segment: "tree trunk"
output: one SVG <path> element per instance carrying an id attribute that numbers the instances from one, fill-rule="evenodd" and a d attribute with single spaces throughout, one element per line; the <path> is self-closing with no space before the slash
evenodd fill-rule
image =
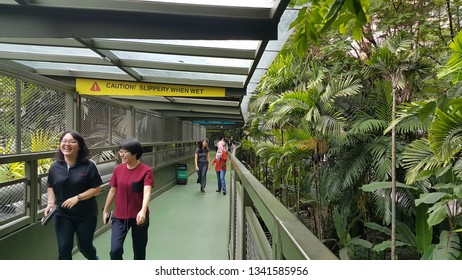
<path id="1" fill-rule="evenodd" d="M 391 260 L 395 260 L 396 238 L 396 130 L 394 122 L 396 118 L 396 105 L 397 83 L 397 77 L 392 77 L 392 125 L 393 123 L 392 130 L 392 134 L 391 138 L 392 144 L 391 150 L 392 148 L 391 177 L 392 182 L 391 203 L 392 218 L 391 229 Z"/>
<path id="2" fill-rule="evenodd" d="M 296 173 L 295 178 L 296 184 L 295 182 L 296 190 L 296 208 L 297 218 L 300 219 L 300 190 L 301 172 L 301 162 L 299 165 L 298 178 L 297 180 L 297 175 Z"/>
<path id="3" fill-rule="evenodd" d="M 447 9 L 448 15 L 449 23 L 451 38 L 452 40 L 454 37 L 454 31 L 452 19 L 452 15 L 451 11 L 450 0 L 446 0 Z"/>
<path id="4" fill-rule="evenodd" d="M 323 239 L 323 233 L 322 212 L 322 203 L 320 187 L 319 165 L 319 157 L 317 153 L 314 156 L 315 160 L 314 161 L 314 165 L 315 183 L 316 193 L 317 209 L 316 214 L 318 230 L 318 239 L 322 241 Z M 317 147 L 317 151 L 319 151 L 319 147 Z M 315 145 L 319 145 L 318 143 Z"/>

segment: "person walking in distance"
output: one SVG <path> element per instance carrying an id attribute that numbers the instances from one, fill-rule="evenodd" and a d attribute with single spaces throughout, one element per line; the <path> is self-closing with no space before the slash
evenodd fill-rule
<path id="1" fill-rule="evenodd" d="M 148 240 L 149 216 L 149 211 L 148 204 L 150 200 L 152 188 L 154 184 L 154 177 L 152 169 L 144 163 L 140 162 L 140 158 L 143 152 L 142 146 L 138 140 L 127 140 L 119 146 L 122 163 L 116 166 L 109 183 L 111 187 L 108 193 L 103 211 L 103 223 L 106 224 L 106 218 L 108 217 L 111 204 L 115 199 L 115 208 L 112 220 L 112 230 L 110 256 L 111 260 L 122 260 L 124 251 L 123 246 L 124 242 L 129 230 L 131 230 L 134 258 L 136 260 L 146 260 L 146 248 Z"/>
<path id="2" fill-rule="evenodd" d="M 198 178 L 197 182 L 200 183 L 200 190 L 201 194 L 205 195 L 206 180 L 206 176 L 207 172 L 210 168 L 210 152 L 208 146 L 208 141 L 209 140 L 205 139 L 198 143 L 198 147 L 196 148 L 195 155 L 195 166 L 198 176 Z"/>
<path id="3" fill-rule="evenodd" d="M 99 193 L 103 182 L 98 171 L 95 163 L 90 160 L 90 152 L 83 138 L 79 132 L 73 130 L 69 130 L 62 133 L 60 139 L 60 146 L 56 156 L 56 161 L 51 165 L 48 176 L 47 185 L 48 202 L 44 214 L 46 217 L 52 209 L 56 207 L 55 214 L 55 228 L 58 246 L 58 256 L 59 260 L 71 260 L 74 240 L 74 235 L 76 234 L 79 249 L 85 258 L 92 260 L 98 260 L 97 251 L 93 244 L 94 233 L 96 228 L 97 222 L 98 208 L 95 196 Z"/>
<path id="4" fill-rule="evenodd" d="M 217 144 L 219 145 L 218 150 L 222 150 L 221 151 L 214 159 L 212 163 L 213 164 L 215 165 L 215 170 L 217 175 L 218 187 L 216 191 L 217 192 L 222 192 L 224 196 L 225 194 L 226 196 L 226 184 L 225 180 L 226 170 L 226 162 L 227 158 L 226 143 L 225 141 L 221 141 Z"/>

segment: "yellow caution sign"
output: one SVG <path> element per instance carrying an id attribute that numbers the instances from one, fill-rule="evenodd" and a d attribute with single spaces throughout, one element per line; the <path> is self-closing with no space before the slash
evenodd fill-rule
<path id="1" fill-rule="evenodd" d="M 76 89 L 79 94 L 92 95 L 97 95 L 101 96 L 106 95 L 144 96 L 169 96 L 192 97 L 225 97 L 225 88 L 197 86 L 176 85 L 170 84 L 144 83 L 123 81 L 90 79 L 86 79 L 76 78 Z"/>

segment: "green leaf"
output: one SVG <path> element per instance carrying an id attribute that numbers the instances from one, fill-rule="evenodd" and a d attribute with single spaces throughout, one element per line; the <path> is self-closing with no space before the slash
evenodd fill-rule
<path id="1" fill-rule="evenodd" d="M 312 10 L 309 16 L 310 20 L 313 24 L 321 24 L 323 20 L 323 18 L 320 14 L 318 10 L 316 9 L 317 10 Z"/>
<path id="2" fill-rule="evenodd" d="M 392 187 L 391 182 L 386 182 L 388 181 L 384 182 L 373 182 L 369 184 L 365 184 L 360 188 L 364 191 L 367 192 L 371 192 L 382 189 L 388 189 Z M 398 187 L 417 190 L 417 188 L 413 186 L 411 186 L 398 182 L 396 184 L 397 188 Z"/>
<path id="3" fill-rule="evenodd" d="M 351 241 L 354 245 L 365 247 L 365 248 L 370 249 L 373 247 L 373 244 L 370 242 L 366 240 L 359 238 L 352 238 Z"/>
<path id="4" fill-rule="evenodd" d="M 433 114 L 434 114 L 436 107 L 436 103 L 434 100 L 433 102 L 429 102 L 420 107 L 418 112 L 418 116 L 419 120 L 424 122 L 425 121 Z"/>
<path id="5" fill-rule="evenodd" d="M 423 254 L 430 247 L 432 243 L 433 227 L 429 227 L 427 221 L 429 214 L 427 213 L 429 206 L 425 204 L 420 205 L 416 207 L 415 228 L 416 227 L 415 231 L 417 247 L 417 251 Z"/>
<path id="6" fill-rule="evenodd" d="M 448 184 L 443 183 L 439 183 L 431 187 L 436 190 L 447 190 L 452 191 L 455 187 L 455 185 L 451 183 L 446 183 Z"/>
<path id="7" fill-rule="evenodd" d="M 461 31 L 453 38 L 453 42 L 450 45 L 450 47 L 453 52 L 450 58 L 444 68 L 442 68 L 440 72 L 436 76 L 441 79 L 442 78 L 448 75 L 456 74 L 458 77 L 460 73 L 462 68 L 462 31 Z M 460 80 L 459 76 L 456 80 Z"/>
<path id="8" fill-rule="evenodd" d="M 423 255 L 422 254 L 421 260 L 432 260 L 433 252 L 436 246 L 436 244 L 433 244 L 429 246 Z"/>
<path id="9" fill-rule="evenodd" d="M 328 12 L 325 17 L 325 19 L 327 19 L 336 18 L 338 14 L 339 14 L 343 7 L 345 3 L 345 0 L 335 0 L 335 1 L 331 6 Z"/>
<path id="10" fill-rule="evenodd" d="M 437 208 L 432 211 L 429 215 L 429 217 L 427 220 L 427 222 L 430 228 L 431 227 L 440 224 L 442 221 L 446 219 L 447 215 L 447 209 L 446 204 L 442 204 Z"/>
<path id="11" fill-rule="evenodd" d="M 353 4 L 353 0 L 346 0 L 345 3 L 345 5 L 349 11 L 353 14 L 356 14 L 355 8 Z"/>
<path id="12" fill-rule="evenodd" d="M 412 231 L 411 231 L 407 225 L 397 220 L 396 221 L 396 231 L 397 233 L 396 238 L 403 242 L 407 243 L 410 247 L 415 248 L 417 248 L 417 244 L 416 237 Z"/>
<path id="13" fill-rule="evenodd" d="M 347 14 L 342 14 L 344 15 L 340 15 L 335 22 L 332 27 L 335 28 L 346 28 L 347 23 L 351 20 L 351 16 Z M 345 33 L 343 32 L 342 32 L 340 33 Z"/>
<path id="14" fill-rule="evenodd" d="M 433 204 L 438 201 L 448 193 L 440 192 L 435 192 L 433 193 L 427 193 L 421 194 L 419 198 L 415 200 L 415 205 L 417 206 L 422 203 L 429 204 Z"/>
<path id="15" fill-rule="evenodd" d="M 291 29 L 302 22 L 306 19 L 306 15 L 307 7 L 304 7 L 299 10 L 299 11 L 296 19 L 290 24 L 289 29 Z"/>
<path id="16" fill-rule="evenodd" d="M 437 243 L 433 250 L 432 257 L 433 260 L 457 260 L 460 254 L 460 241 L 458 235 L 445 230 L 440 233 L 440 241 L 438 245 Z"/>
<path id="17" fill-rule="evenodd" d="M 329 29 L 336 19 L 340 12 L 343 8 L 345 0 L 335 0 L 335 1 L 330 8 L 328 12 L 324 18 L 325 21 L 324 25 L 319 32 L 320 33 L 322 33 Z"/>
<path id="18" fill-rule="evenodd" d="M 447 165 L 448 166 L 438 168 L 435 174 L 438 178 L 439 177 L 443 175 L 451 169 L 452 169 L 452 165 L 451 164 Z"/>
<path id="19" fill-rule="evenodd" d="M 342 247 L 339 251 L 339 256 L 341 260 L 350 260 L 349 251 L 350 253 L 351 249 L 347 247 L 343 248 Z"/>
<path id="20" fill-rule="evenodd" d="M 318 33 L 315 27 L 311 22 L 307 22 L 306 26 L 305 27 L 306 37 L 304 38 L 309 39 L 314 42 L 317 42 L 318 34 Z M 304 40 L 306 41 L 302 42 L 306 45 L 308 44 L 308 40 Z"/>
<path id="21" fill-rule="evenodd" d="M 362 25 L 359 23 L 358 23 L 354 26 L 352 36 L 354 40 L 359 41 L 361 40 L 363 35 L 362 30 Z"/>
<path id="22" fill-rule="evenodd" d="M 362 25 L 368 22 L 368 20 L 365 12 L 364 7 L 361 2 L 361 0 L 354 0 L 354 5 L 356 12 L 356 17 L 361 25 Z"/>
<path id="23" fill-rule="evenodd" d="M 391 241 L 384 241 L 379 244 L 375 245 L 372 249 L 377 252 L 380 252 L 384 250 L 392 248 L 391 247 Z M 397 241 L 396 241 L 396 246 L 406 246 L 409 245 L 403 242 Z"/>
<path id="24" fill-rule="evenodd" d="M 416 175 L 415 181 L 419 181 L 427 179 L 432 175 L 433 175 L 434 171 L 432 170 L 424 170 L 420 172 Z"/>
<path id="25" fill-rule="evenodd" d="M 364 226 L 369 227 L 367 228 L 373 229 L 386 234 L 390 236 L 391 236 L 391 231 L 388 227 L 382 226 L 376 223 L 371 222 L 368 222 L 364 223 Z"/>
<path id="26" fill-rule="evenodd" d="M 453 195 L 457 198 L 462 198 L 462 186 L 460 185 L 458 185 L 454 187 L 453 191 Z"/>

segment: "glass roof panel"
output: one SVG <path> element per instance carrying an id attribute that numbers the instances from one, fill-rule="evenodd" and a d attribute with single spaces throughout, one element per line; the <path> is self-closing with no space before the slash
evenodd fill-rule
<path id="1" fill-rule="evenodd" d="M 176 63 L 181 63 L 199 65 L 212 65 L 221 66 L 225 65 L 229 67 L 250 67 L 252 62 L 251 60 L 240 59 L 220 58 L 204 57 L 188 56 L 174 55 L 164 54 L 142 53 L 138 52 L 118 51 L 112 51 L 115 55 L 122 59 L 127 59 L 145 61 L 159 62 Z"/>
<path id="2" fill-rule="evenodd" d="M 256 69 L 253 76 L 252 75 L 251 82 L 255 83 L 259 83 L 262 78 L 266 72 L 268 70 L 266 69 Z"/>
<path id="3" fill-rule="evenodd" d="M 227 106 L 231 106 L 229 107 L 235 106 L 239 106 L 239 102 L 238 101 L 218 100 L 208 100 L 207 105 Z M 204 101 L 199 99 L 188 98 L 184 98 L 170 97 L 172 99 L 177 103 L 192 104 L 204 104 Z"/>
<path id="4" fill-rule="evenodd" d="M 218 48 L 229 49 L 229 48 L 241 50 L 253 50 L 257 48 L 262 41 L 248 40 L 159 40 L 137 39 L 107 39 L 103 39 L 104 40 L 108 40 L 128 42 L 146 43 L 183 46 L 202 47 Z"/>
<path id="5" fill-rule="evenodd" d="M 244 7 L 253 7 L 270 8 L 274 6 L 275 0 L 233 0 L 234 1 L 226 0 L 147 0 L 145 1 L 156 2 L 174 3 L 193 4 L 212 5 L 219 6 L 223 6 Z"/>
<path id="6" fill-rule="evenodd" d="M 67 77 L 89 77 L 109 79 L 188 84 L 233 88 L 238 89 L 226 97 L 232 100 L 237 100 L 242 93 L 248 93 L 240 101 L 215 100 L 211 99 L 213 106 L 240 107 L 246 106 L 246 99 L 253 91 L 290 34 L 288 27 L 298 13 L 298 9 L 288 8 L 279 21 L 279 10 L 274 9 L 285 6 L 288 1 L 272 0 L 84 0 L 77 1 L 43 0 L 27 1 L 0 0 L 0 3 L 23 5 L 24 9 L 40 7 L 60 8 L 64 12 L 73 8 L 92 10 L 96 15 L 101 11 L 110 16 L 108 23 L 103 29 L 113 33 L 98 32 L 99 28 L 98 23 L 91 23 L 96 32 L 83 32 L 85 24 L 75 25 L 83 28 L 66 28 L 67 32 L 23 32 L 23 19 L 18 16 L 16 25 L 11 25 L 19 31 L 18 40 L 4 39 L 4 43 L 0 43 L 0 54 L 4 60 L 19 68 L 18 74 L 28 70 L 33 76 L 44 76 L 59 83 L 63 81 L 73 81 Z M 182 34 L 172 35 L 184 28 L 184 20 L 172 21 L 189 16 L 203 18 L 208 25 L 189 36 Z M 161 15 L 167 23 L 161 28 L 165 33 L 156 33 L 141 20 L 137 21 L 138 12 L 144 15 L 150 12 Z M 146 25 L 146 33 L 141 32 L 137 36 L 131 28 L 117 30 L 116 26 L 120 19 L 114 15 L 129 15 L 133 12 L 134 27 L 143 30 Z M 268 23 L 268 29 L 252 29 L 244 36 L 237 36 L 244 25 L 248 26 L 249 19 L 256 22 Z M 193 98 L 172 97 L 165 98 L 165 102 L 175 102 L 181 104 L 204 104 L 203 99 L 197 100 Z M 236 25 L 231 24 L 231 30 L 217 28 L 208 18 L 216 18 L 224 20 L 231 19 Z M 269 23 L 278 25 L 278 40 L 262 41 L 257 38 L 274 38 L 275 25 Z M 254 40 L 200 40 L 220 38 L 226 39 L 243 38 Z M 48 22 L 47 13 L 44 18 L 38 17 L 36 23 Z M 202 35 L 209 32 L 221 33 L 219 37 Z M 29 24 L 27 28 L 40 29 L 41 24 Z M 71 21 L 70 17 L 62 19 L 63 26 Z M 156 38 L 171 38 L 176 40 L 161 40 Z M 199 40 L 181 40 L 185 38 L 193 38 Z M 47 39 L 48 34 L 58 34 Z M 21 31 L 25 34 L 26 38 L 21 38 Z M 243 21 L 241 25 L 237 25 L 242 17 Z M 74 11 L 70 10 L 69 14 L 74 16 Z M 87 20 L 81 17 L 82 23 Z M 103 22 L 107 19 L 98 18 Z M 258 60 L 258 65 L 253 64 Z"/>
<path id="7" fill-rule="evenodd" d="M 278 54 L 278 52 L 270 51 L 266 51 L 268 52 L 264 52 L 261 58 L 257 67 L 258 68 L 268 68 L 272 63 Z"/>
<path id="8" fill-rule="evenodd" d="M 100 57 L 99 55 L 89 49 L 81 48 L 60 47 L 50 46 L 36 46 L 32 45 L 10 44 L 6 44 L 0 43 L 0 51 L 4 51 L 21 53 L 44 54 L 67 55 L 71 56 L 76 55 L 74 56 L 96 57 Z"/>
<path id="9" fill-rule="evenodd" d="M 134 68 L 137 72 L 143 76 L 148 76 L 165 78 L 169 78 L 173 77 L 188 80 L 195 80 L 193 79 L 206 80 L 221 81 L 238 82 L 243 83 L 247 77 L 243 75 L 230 75 L 207 73 L 183 72 L 178 71 L 158 70 L 152 69 L 148 69 Z"/>
<path id="10" fill-rule="evenodd" d="M 266 49 L 267 50 L 274 50 L 278 52 L 280 51 L 285 43 L 292 32 L 293 31 L 289 30 L 290 25 L 298 15 L 298 11 L 297 9 L 291 10 L 287 9 L 282 16 L 280 20 L 280 22 L 278 26 L 278 40 L 270 40 Z"/>
<path id="11" fill-rule="evenodd" d="M 117 67 L 113 66 L 105 66 L 91 65 L 81 64 L 59 63 L 44 62 L 26 61 L 15 61 L 15 62 L 26 65 L 33 68 L 38 69 L 62 70 L 71 71 L 77 71 L 96 72 L 116 74 L 126 74 Z"/>

